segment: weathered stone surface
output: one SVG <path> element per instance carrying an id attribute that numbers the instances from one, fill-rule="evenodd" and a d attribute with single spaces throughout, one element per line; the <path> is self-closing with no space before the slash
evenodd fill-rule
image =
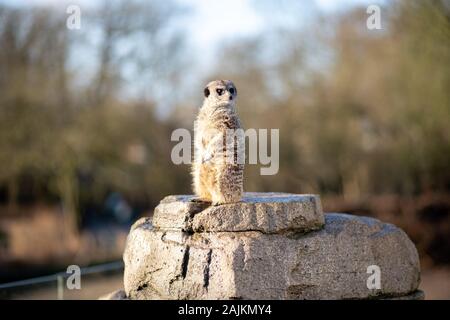
<path id="1" fill-rule="evenodd" d="M 194 233 L 171 229 L 153 228 L 148 218 L 139 220 L 133 227 L 128 239 L 124 256 L 125 266 L 124 282 L 126 295 L 132 299 L 339 299 L 392 298 L 408 296 L 416 291 L 419 283 L 419 263 L 417 251 L 405 233 L 395 226 L 383 223 L 375 219 L 341 214 L 326 214 L 324 229 L 307 233 L 295 231 L 286 232 L 290 228 L 284 228 L 284 234 L 274 234 L 258 231 L 224 232 L 202 232 Z M 366 285 L 369 275 L 366 268 L 371 265 L 378 265 L 381 270 L 381 290 L 369 290 Z M 267 227 L 263 230 L 274 230 Z"/>
<path id="2" fill-rule="evenodd" d="M 236 231 L 260 231 L 264 233 L 279 233 L 287 231 L 307 231 L 316 230 L 323 226 L 324 219 L 319 195 L 302 195 L 282 193 L 244 193 L 242 202 L 217 206 L 212 206 L 208 203 L 196 201 L 194 196 L 171 196 L 164 198 L 154 211 L 153 224 L 156 228 L 167 229 L 180 229 L 186 231 L 200 232 L 207 231 L 227 232 Z"/>
<path id="3" fill-rule="evenodd" d="M 128 300 L 124 290 L 116 290 L 108 294 L 106 294 L 98 298 L 98 300 Z"/>
<path id="4" fill-rule="evenodd" d="M 385 298 L 381 299 L 383 300 L 423 300 L 425 299 L 425 295 L 423 291 L 422 290 L 418 290 L 414 292 L 407 295 L 395 297 Z"/>

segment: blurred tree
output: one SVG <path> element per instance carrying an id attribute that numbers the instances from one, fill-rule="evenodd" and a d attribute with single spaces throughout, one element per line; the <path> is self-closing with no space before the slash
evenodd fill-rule
<path id="1" fill-rule="evenodd" d="M 95 12 L 87 12 L 82 21 L 87 34 L 74 36 L 65 26 L 65 17 L 55 13 L 51 8 L 16 9 L 0 7 L 0 145 L 0 160 L 4 165 L 0 170 L 0 184 L 7 186 L 9 202 L 13 205 L 33 185 L 29 195 L 33 201 L 52 201 L 59 198 L 66 214 L 67 229 L 75 233 L 80 222 L 79 212 L 89 203 L 101 204 L 111 190 L 123 192 L 130 199 L 147 207 L 177 185 L 176 178 L 166 179 L 177 172 L 169 167 L 170 151 L 170 126 L 159 120 L 154 113 L 156 91 L 161 83 L 174 81 L 174 74 L 180 72 L 178 51 L 183 46 L 177 31 L 166 29 L 170 18 L 177 13 L 172 3 L 155 3 L 115 1 L 106 3 Z M 93 78 L 86 77 L 80 86 L 73 77 L 74 70 L 68 67 L 71 52 L 74 48 L 75 39 L 85 41 L 76 45 L 91 45 L 99 54 Z M 123 91 L 126 71 L 131 67 L 139 70 L 142 82 L 153 77 L 160 82 L 156 85 L 148 84 L 135 99 Z M 93 43 L 88 42 L 93 38 L 98 40 Z"/>
<path id="2" fill-rule="evenodd" d="M 398 1 L 385 7 L 383 11 L 384 31 L 371 31 L 366 28 L 367 13 L 361 8 L 343 13 L 336 18 L 318 19 L 315 25 L 307 29 L 292 27 L 274 28 L 257 37 L 228 45 L 216 69 L 211 77 L 233 78 L 239 89 L 239 111 L 247 128 L 280 128 L 280 171 L 278 175 L 263 177 L 251 165 L 246 172 L 246 186 L 253 190 L 287 190 L 293 192 L 314 192 L 342 194 L 349 199 L 357 199 L 376 193 L 416 194 L 427 191 L 448 191 L 450 180 L 448 166 L 450 162 L 448 121 L 450 117 L 449 90 L 449 29 L 448 8 L 440 1 Z"/>
<path id="3" fill-rule="evenodd" d="M 415 194 L 423 192 L 448 192 L 450 187 L 449 78 L 449 12 L 443 1 L 396 1 L 383 8 L 384 30 L 368 31 L 365 22 L 367 15 L 362 8 L 325 19 L 318 19 L 307 28 L 296 23 L 277 23 L 283 16 L 277 13 L 260 35 L 228 42 L 203 82 L 215 78 L 229 78 L 235 82 L 239 91 L 239 112 L 246 128 L 280 128 L 280 172 L 273 176 L 260 176 L 258 166 L 247 166 L 246 190 L 332 193 L 354 199 L 380 193 Z M 61 201 L 71 229 L 75 229 L 81 218 L 78 214 L 91 205 L 100 206 L 110 193 L 119 192 L 135 205 L 147 208 L 157 203 L 165 194 L 190 192 L 189 167 L 172 165 L 170 158 L 170 134 L 174 128 L 191 125 L 197 109 L 178 88 L 189 57 L 183 42 L 183 33 L 172 24 L 181 9 L 173 2 L 113 1 L 85 14 L 81 31 L 76 35 L 64 28 L 65 21 L 50 9 L 14 9 L 0 6 L 0 158 L 0 186 L 7 191 L 10 204 L 23 199 L 26 189 L 33 201 Z M 92 68 L 71 68 L 69 63 L 76 46 L 90 49 Z M 177 101 L 176 112 L 167 118 L 161 118 L 157 108 L 172 104 L 172 99 Z M 192 90 L 198 104 L 201 90 Z"/>

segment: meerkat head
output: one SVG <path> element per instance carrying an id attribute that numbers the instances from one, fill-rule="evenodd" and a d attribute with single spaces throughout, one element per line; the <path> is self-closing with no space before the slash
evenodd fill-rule
<path id="1" fill-rule="evenodd" d="M 228 80 L 215 80 L 208 83 L 204 90 L 205 101 L 210 105 L 224 104 L 228 105 L 230 104 L 234 106 L 237 96 L 237 90 L 235 86 L 232 81 Z"/>

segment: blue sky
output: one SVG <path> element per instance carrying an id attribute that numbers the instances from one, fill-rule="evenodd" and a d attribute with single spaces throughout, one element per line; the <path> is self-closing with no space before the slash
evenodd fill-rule
<path id="1" fill-rule="evenodd" d="M 212 42 L 219 41 L 231 34 L 238 31 L 244 34 L 250 34 L 258 32 L 264 24 L 264 17 L 255 8 L 253 4 L 257 3 L 257 0 L 229 0 L 225 1 L 211 0 L 176 0 L 176 1 L 193 9 L 187 22 L 196 43 Z M 385 1 L 382 0 L 300 0 L 298 2 L 299 6 L 309 7 L 314 6 L 320 11 L 327 13 L 331 13 L 337 11 L 345 10 L 357 5 L 367 5 Z M 71 4 L 78 4 L 81 8 L 94 6 L 102 1 L 94 0 L 74 0 L 70 1 L 50 0 L 0 0 L 0 3 L 18 6 L 42 5 L 46 6 L 65 7 L 64 3 Z M 283 3 L 283 1 L 277 1 L 273 3 Z"/>
<path id="2" fill-rule="evenodd" d="M 190 50 L 196 55 L 201 55 L 203 59 L 197 59 L 202 63 L 195 66 L 197 74 L 201 74 L 207 70 L 209 64 L 214 57 L 217 46 L 230 39 L 252 36 L 264 31 L 264 28 L 279 27 L 287 27 L 291 24 L 307 24 L 309 20 L 318 13 L 331 14 L 350 9 L 356 6 L 365 6 L 371 4 L 384 3 L 385 0 L 282 0 L 275 1 L 263 0 L 229 0 L 225 1 L 211 0 L 174 0 L 190 10 L 176 22 L 181 25 L 186 33 Z M 68 1 L 52 0 L 0 0 L 0 2 L 8 5 L 21 7 L 30 6 L 51 6 L 57 10 L 61 10 L 61 14 L 66 15 L 66 8 L 68 4 L 76 4 L 80 6 L 82 15 L 84 10 L 88 10 L 104 1 L 98 0 L 72 0 Z M 75 63 L 85 70 L 93 70 L 92 65 L 91 53 L 87 53 L 82 50 L 77 55 Z M 137 88 L 136 83 L 130 88 Z"/>
<path id="3" fill-rule="evenodd" d="M 266 23 L 268 18 L 267 14 L 257 10 L 256 6 L 257 0 L 229 0 L 225 1 L 211 0 L 175 0 L 179 3 L 186 6 L 191 9 L 189 14 L 183 20 L 183 25 L 187 28 L 191 43 L 197 50 L 203 52 L 215 47 L 215 44 L 222 42 L 231 36 L 246 36 L 259 33 Z M 295 18 L 299 20 L 306 19 L 311 10 L 317 9 L 318 12 L 331 13 L 348 9 L 354 6 L 361 5 L 366 5 L 383 2 L 383 0 L 299 0 Z M 67 4 L 76 4 L 80 5 L 81 9 L 91 7 L 102 2 L 97 0 L 73 0 L 69 1 L 51 0 L 0 0 L 0 3 L 16 6 L 29 6 L 31 5 L 61 7 L 64 15 Z M 283 1 L 275 1 L 270 5 L 274 8 L 283 3 Z M 290 10 L 284 10 L 281 14 L 285 15 Z"/>

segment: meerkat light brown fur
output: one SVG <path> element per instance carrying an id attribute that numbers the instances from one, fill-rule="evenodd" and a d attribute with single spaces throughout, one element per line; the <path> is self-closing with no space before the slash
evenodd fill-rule
<path id="1" fill-rule="evenodd" d="M 204 101 L 194 124 L 194 142 L 195 154 L 192 169 L 194 193 L 202 200 L 209 201 L 214 205 L 237 202 L 241 199 L 243 191 L 243 176 L 244 164 L 237 160 L 237 153 L 242 151 L 242 145 L 237 146 L 236 142 L 227 145 L 226 140 L 227 133 L 242 128 L 236 110 L 237 89 L 230 80 L 217 80 L 209 83 L 204 90 Z"/>

